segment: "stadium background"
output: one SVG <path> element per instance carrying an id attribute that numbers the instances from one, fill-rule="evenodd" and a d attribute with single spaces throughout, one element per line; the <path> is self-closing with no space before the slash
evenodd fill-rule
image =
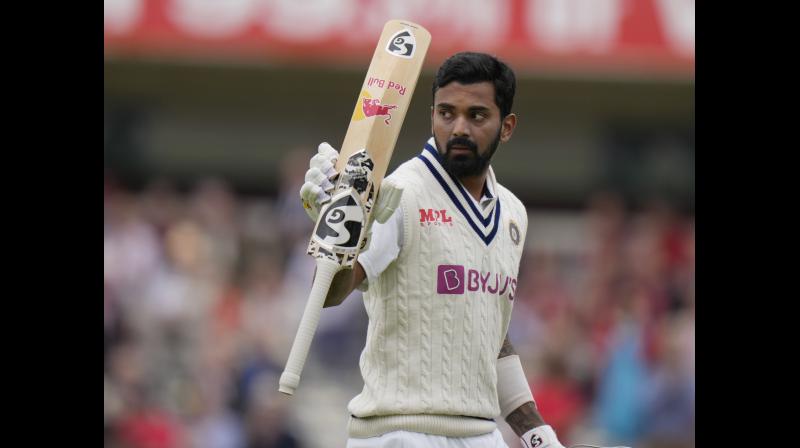
<path id="1" fill-rule="evenodd" d="M 511 142 L 502 146 L 493 164 L 499 179 L 525 202 L 531 215 L 510 337 L 521 356 L 539 406 L 564 443 L 590 442 L 660 448 L 694 446 L 694 147 L 693 140 L 694 0 L 660 0 L 344 1 L 235 0 L 105 0 L 104 5 L 104 441 L 108 447 L 341 447 L 346 437 L 347 403 L 362 387 L 357 365 L 366 329 L 366 317 L 357 292 L 340 307 L 325 310 L 298 393 L 290 400 L 277 393 L 277 385 L 309 288 L 314 263 L 304 252 L 311 226 L 297 199 L 304 171 L 319 141 L 340 145 L 380 28 L 388 18 L 403 17 L 429 28 L 433 42 L 389 170 L 418 152 L 429 133 L 430 87 L 434 70 L 448 54 L 467 49 L 495 53 L 517 70 L 518 85 L 514 108 L 521 122 Z M 500 424 L 510 447 L 519 444 L 505 423 Z"/>

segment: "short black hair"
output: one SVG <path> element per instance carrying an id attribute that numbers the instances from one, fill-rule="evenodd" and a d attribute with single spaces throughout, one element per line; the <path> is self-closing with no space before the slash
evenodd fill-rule
<path id="1" fill-rule="evenodd" d="M 500 110 L 502 119 L 511 112 L 516 85 L 515 74 L 509 66 L 495 57 L 485 53 L 467 52 L 461 52 L 453 55 L 443 62 L 437 73 L 432 86 L 432 97 L 434 97 L 437 90 L 454 81 L 464 84 L 470 84 L 487 81 L 493 83 L 495 91 L 495 101 Z"/>

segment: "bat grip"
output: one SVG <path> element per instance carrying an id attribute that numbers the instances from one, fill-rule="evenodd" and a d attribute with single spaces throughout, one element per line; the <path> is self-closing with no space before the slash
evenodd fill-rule
<path id="1" fill-rule="evenodd" d="M 312 341 L 317 328 L 322 308 L 334 277 L 340 267 L 339 263 L 326 258 L 316 258 L 316 264 L 317 268 L 311 291 L 298 328 L 286 365 L 279 381 L 279 391 L 288 395 L 292 395 L 298 385 L 301 373 Z"/>

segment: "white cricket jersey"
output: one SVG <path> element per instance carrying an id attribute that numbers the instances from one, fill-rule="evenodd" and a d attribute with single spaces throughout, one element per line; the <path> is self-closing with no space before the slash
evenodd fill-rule
<path id="1" fill-rule="evenodd" d="M 366 278 L 364 284 L 368 284 L 370 279 L 374 279 L 384 271 L 398 256 L 403 244 L 403 227 L 404 211 L 401 204 L 385 223 L 373 222 L 371 240 L 368 249 L 359 254 L 358 260 L 365 272 Z M 473 197 L 469 195 L 474 204 L 485 210 L 493 203 L 493 193 L 491 183 L 487 183 L 480 202 L 475 201 Z M 460 183 L 456 178 L 455 181 Z"/>
<path id="2" fill-rule="evenodd" d="M 402 188 L 401 211 L 381 226 L 373 227 L 373 241 L 359 259 L 367 273 L 369 284 L 364 300 L 369 320 L 366 344 L 360 359 L 360 366 L 365 385 L 361 393 L 350 401 L 348 409 L 352 415 L 348 429 L 351 437 L 371 437 L 397 430 L 403 430 L 455 437 L 463 437 L 489 433 L 497 427 L 494 420 L 500 413 L 497 395 L 496 360 L 508 328 L 527 225 L 525 207 L 513 194 L 496 182 L 493 171 L 489 169 L 483 204 L 477 203 L 460 184 L 443 169 L 432 138 L 419 156 L 403 164 L 384 180 Z"/>

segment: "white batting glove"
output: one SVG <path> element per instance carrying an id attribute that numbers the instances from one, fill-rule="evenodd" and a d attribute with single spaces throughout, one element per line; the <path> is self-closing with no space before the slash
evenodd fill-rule
<path id="1" fill-rule="evenodd" d="M 530 430 L 521 436 L 521 440 L 523 448 L 565 448 L 558 440 L 554 431 L 550 425 L 543 425 Z"/>
<path id="2" fill-rule="evenodd" d="M 326 142 L 322 142 L 318 147 L 318 153 L 311 158 L 309 165 L 310 167 L 305 176 L 305 182 L 300 190 L 300 196 L 305 210 L 311 219 L 316 223 L 321 207 L 329 202 L 331 198 L 330 192 L 334 189 L 336 178 L 339 176 L 335 169 L 335 165 L 339 155 L 337 151 Z"/>
<path id="3" fill-rule="evenodd" d="M 403 189 L 395 184 L 391 179 L 384 179 L 381 185 L 372 214 L 375 220 L 382 224 L 386 222 L 392 215 L 398 207 L 403 193 Z"/>

